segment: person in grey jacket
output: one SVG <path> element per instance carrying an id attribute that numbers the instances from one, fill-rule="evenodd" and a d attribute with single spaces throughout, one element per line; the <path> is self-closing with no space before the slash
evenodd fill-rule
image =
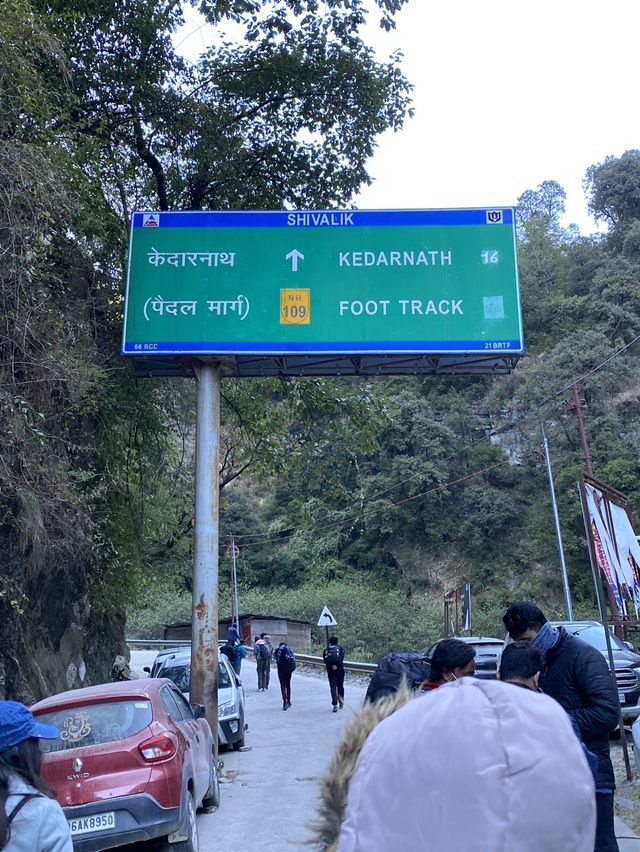
<path id="1" fill-rule="evenodd" d="M 15 701 L 0 701 L 0 849 L 4 852 L 74 852 L 69 827 L 60 804 L 53 797 L 54 791 L 40 774 L 42 757 L 39 744 L 39 738 L 54 739 L 60 734 L 55 727 L 39 723 L 25 706 Z"/>

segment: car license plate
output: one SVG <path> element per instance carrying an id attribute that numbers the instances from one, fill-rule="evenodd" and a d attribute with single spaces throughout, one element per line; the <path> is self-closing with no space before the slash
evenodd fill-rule
<path id="1" fill-rule="evenodd" d="M 620 704 L 624 704 L 626 701 L 626 694 L 620 691 L 618 692 Z"/>
<path id="2" fill-rule="evenodd" d="M 115 812 L 107 812 L 78 818 L 68 820 L 72 837 L 97 831 L 102 831 L 115 828 Z"/>

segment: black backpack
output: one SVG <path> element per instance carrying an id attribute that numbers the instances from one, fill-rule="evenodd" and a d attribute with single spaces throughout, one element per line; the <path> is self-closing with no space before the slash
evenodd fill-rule
<path id="1" fill-rule="evenodd" d="M 292 673 L 296 668 L 295 658 L 289 650 L 284 647 L 278 651 L 277 661 L 278 667 L 283 671 L 287 673 Z"/>
<path id="2" fill-rule="evenodd" d="M 342 662 L 341 657 L 341 650 L 339 646 L 333 645 L 326 648 L 323 656 L 327 667 L 336 667 L 340 666 Z"/>
<path id="3" fill-rule="evenodd" d="M 235 646 L 228 643 L 220 649 L 220 652 L 226 655 L 232 665 L 236 663 L 237 659 L 237 652 Z"/>
<path id="4" fill-rule="evenodd" d="M 395 693 L 400 687 L 404 678 L 411 689 L 419 689 L 423 682 L 429 678 L 431 670 L 430 658 L 423 654 L 412 652 L 393 652 L 381 658 L 369 684 L 365 698 L 365 702 L 374 702 L 388 695 Z"/>

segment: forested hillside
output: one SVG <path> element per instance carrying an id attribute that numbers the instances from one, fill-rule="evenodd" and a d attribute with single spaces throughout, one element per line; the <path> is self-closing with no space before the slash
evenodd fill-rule
<path id="1" fill-rule="evenodd" d="M 125 605 L 151 596 L 145 585 L 148 576 L 179 577 L 186 569 L 192 521 L 190 447 L 184 443 L 192 400 L 188 382 L 135 382 L 131 365 L 119 357 L 129 213 L 135 209 L 334 207 L 346 204 L 367 178 L 366 163 L 382 130 L 401 127 L 409 109 L 409 85 L 399 70 L 399 58 L 378 63 L 359 35 L 366 17 L 363 3 L 327 0 L 321 14 L 314 0 L 204 0 L 196 5 L 208 24 L 218 27 L 219 39 L 195 62 L 187 61 L 173 45 L 189 4 L 180 0 L 84 0 L 0 0 L 0 287 L 2 334 L 0 341 L 0 414 L 3 434 L 0 470 L 0 694 L 30 700 L 54 691 L 105 678 L 124 641 Z M 268 476 L 287 452 L 285 407 L 275 405 L 274 388 L 227 384 L 227 428 L 235 447 L 225 457 L 224 480 L 231 481 L 242 471 Z M 381 0 L 372 8 L 387 28 L 403 0 Z M 313 405 L 313 394 L 300 391 L 300 407 Z"/>
<path id="2" fill-rule="evenodd" d="M 199 4 L 210 24 L 245 28 L 239 43 L 224 36 L 194 64 L 181 57 L 171 42 L 185 10 L 177 0 L 106 2 L 0 0 L 0 285 L 0 413 L 3 435 L 0 470 L 0 692 L 27 699 L 106 677 L 128 630 L 151 633 L 164 621 L 188 615 L 192 533 L 193 381 L 138 380 L 119 352 L 129 213 L 135 209 L 329 208 L 347 206 L 367 177 L 366 166 L 380 131 L 401 128 L 410 110 L 410 88 L 395 59 L 379 63 L 361 40 L 362 4 L 328 0 L 326 15 L 315 14 L 312 0 L 232 0 Z M 473 585 L 477 631 L 495 633 L 506 602 L 530 595 L 560 613 L 562 600 L 555 535 L 540 441 L 543 423 L 551 446 L 570 577 L 578 615 L 594 611 L 576 484 L 582 456 L 568 386 L 579 377 L 595 475 L 627 493 L 639 511 L 637 345 L 640 327 L 640 150 L 589 168 L 586 180 L 593 213 L 609 227 L 605 236 L 583 237 L 560 226 L 564 192 L 553 180 L 521 194 L 519 210 L 519 257 L 527 355 L 513 374 L 505 378 L 433 377 L 358 379 L 224 380 L 222 421 L 221 614 L 228 608 L 227 534 L 238 540 L 241 608 L 315 619 L 329 603 L 352 655 L 375 655 L 391 647 L 423 648 L 442 633 L 442 592 L 468 579 Z M 385 26 L 403 0 L 378 0 Z"/>

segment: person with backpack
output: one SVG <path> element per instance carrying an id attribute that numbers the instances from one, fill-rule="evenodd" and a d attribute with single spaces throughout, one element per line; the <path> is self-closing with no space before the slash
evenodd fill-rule
<path id="1" fill-rule="evenodd" d="M 339 706 L 341 710 L 344 705 L 344 649 L 339 644 L 336 636 L 329 637 L 329 643 L 323 652 L 323 657 L 325 664 L 330 687 L 332 706 L 332 712 L 337 712 Z"/>
<path id="2" fill-rule="evenodd" d="M 262 636 L 255 636 L 254 653 L 256 661 L 258 681 L 258 691 L 266 691 L 268 688 L 270 671 L 271 649 Z"/>
<path id="3" fill-rule="evenodd" d="M 40 738 L 55 739 L 60 735 L 56 727 L 37 722 L 32 713 L 19 702 L 4 700 L 0 702 L 0 849 L 6 852 L 74 852 L 68 823 L 60 805 L 55 799 L 53 790 L 40 774 L 42 758 L 39 743 Z"/>
<path id="4" fill-rule="evenodd" d="M 236 662 L 232 663 L 236 675 L 240 676 L 242 660 L 246 657 L 247 653 L 245 646 L 241 643 L 237 643 L 234 648 L 236 655 L 235 661 Z"/>
<path id="5" fill-rule="evenodd" d="M 237 652 L 235 643 L 228 642 L 220 648 L 220 653 L 225 655 L 228 659 L 235 671 L 236 661 L 237 663 Z"/>
<path id="6" fill-rule="evenodd" d="M 295 656 L 293 649 L 284 642 L 281 642 L 276 650 L 274 654 L 277 666 L 278 679 L 279 679 L 283 703 L 282 709 L 285 711 L 291 707 L 291 676 L 296 667 Z"/>

